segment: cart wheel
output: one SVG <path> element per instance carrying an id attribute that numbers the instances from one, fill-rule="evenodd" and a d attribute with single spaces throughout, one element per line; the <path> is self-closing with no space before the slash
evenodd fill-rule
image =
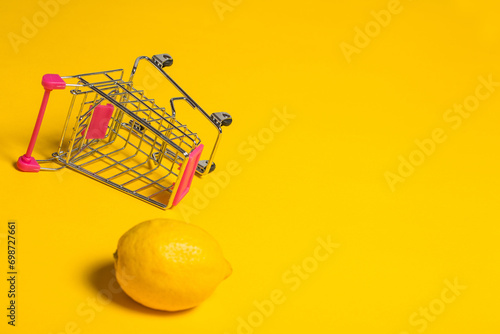
<path id="1" fill-rule="evenodd" d="M 166 54 L 160 54 L 152 56 L 152 59 L 154 63 L 157 67 L 162 68 L 170 66 L 173 64 L 173 59 L 170 55 Z"/>
<path id="2" fill-rule="evenodd" d="M 208 160 L 200 160 L 197 167 L 197 172 L 201 174 L 203 174 L 204 173 L 206 169 L 208 164 Z M 215 162 L 212 162 L 209 172 L 210 173 L 214 171 L 216 167 L 216 166 Z"/>
<path id="3" fill-rule="evenodd" d="M 223 112 L 216 112 L 218 113 L 213 113 L 211 116 L 213 120 L 214 120 L 222 126 L 227 126 L 231 125 L 232 121 L 232 118 L 230 114 Z"/>

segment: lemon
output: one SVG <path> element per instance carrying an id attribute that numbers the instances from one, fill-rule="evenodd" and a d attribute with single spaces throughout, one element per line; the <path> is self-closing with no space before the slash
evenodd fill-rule
<path id="1" fill-rule="evenodd" d="M 117 281 L 125 292 L 134 300 L 150 308 L 168 311 L 177 311 L 191 308 L 196 306 L 209 297 L 222 280 L 228 277 L 232 271 L 230 264 L 224 258 L 220 247 L 216 240 L 204 230 L 193 225 L 174 220 L 156 219 L 143 222 L 133 227 L 120 238 L 115 255 L 115 268 Z"/>

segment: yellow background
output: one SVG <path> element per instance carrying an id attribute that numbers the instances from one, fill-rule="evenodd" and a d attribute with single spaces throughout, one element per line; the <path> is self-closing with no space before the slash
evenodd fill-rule
<path id="1" fill-rule="evenodd" d="M 227 6 L 220 15 L 211 1 L 72 1 L 60 6 L 54 16 L 16 50 L 8 39 L 13 33 L 22 36 L 23 18 L 29 21 L 42 10 L 38 1 L 4 2 L 0 16 L 1 128 L 0 257 L 3 278 L 7 269 L 6 240 L 7 220 L 18 222 L 18 315 L 16 328 L 6 325 L 7 281 L 1 278 L 1 333 L 353 333 L 496 333 L 500 332 L 499 199 L 500 91 L 492 93 L 456 130 L 443 118 L 448 109 L 475 94 L 480 76 L 500 81 L 500 42 L 499 7 L 494 1 L 461 1 L 401 0 L 400 13 L 392 15 L 390 24 L 372 32 L 371 42 L 348 61 L 341 50 L 342 43 L 355 44 L 356 28 L 363 29 L 375 19 L 371 12 L 388 9 L 390 1 L 304 1 L 220 0 Z M 18 156 L 25 152 L 42 97 L 41 76 L 46 73 L 66 75 L 119 68 L 129 72 L 135 57 L 165 52 L 172 54 L 175 64 L 166 71 L 208 112 L 225 111 L 231 113 L 235 122 L 225 132 L 216 160 L 218 176 L 232 160 L 238 164 L 239 170 L 203 204 L 194 199 L 215 184 L 213 176 L 194 179 L 191 192 L 176 209 L 165 212 L 69 170 L 34 174 L 22 173 L 13 168 Z M 145 309 L 120 292 L 112 294 L 112 302 L 100 298 L 113 282 L 111 259 L 119 237 L 133 225 L 158 216 L 187 220 L 207 230 L 218 240 L 235 271 L 204 304 L 193 310 L 172 314 Z M 400 155 L 407 159 L 418 147 L 414 141 L 428 139 L 436 127 L 444 130 L 448 139 L 392 191 L 384 176 L 387 171 L 397 173 Z M 33 156 L 42 160 L 55 150 L 67 109 L 50 109 L 50 103 Z M 247 151 L 252 137 L 265 136 L 277 110 L 296 116 L 252 157 Z M 280 290 L 285 300 L 259 319 L 257 305 Z M 325 261 L 313 259 L 320 238 L 340 245 Z M 465 287 L 451 303 L 442 303 L 442 294 L 455 280 Z M 311 272 L 302 278 L 289 270 L 304 263 Z M 426 321 L 419 312 L 431 307 L 439 314 Z M 241 328 L 241 320 L 255 324 Z"/>

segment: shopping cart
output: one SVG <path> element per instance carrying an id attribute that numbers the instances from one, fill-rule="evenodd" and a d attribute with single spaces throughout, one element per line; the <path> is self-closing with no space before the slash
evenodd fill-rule
<path id="1" fill-rule="evenodd" d="M 221 138 L 221 127 L 231 125 L 232 119 L 229 114 L 222 112 L 207 114 L 162 68 L 172 65 L 172 57 L 167 54 L 161 54 L 151 57 L 141 56 L 136 59 L 128 81 L 123 80 L 124 71 L 122 69 L 62 77 L 56 74 L 46 74 L 41 81 L 45 91 L 42 103 L 31 139 L 26 154 L 18 159 L 17 166 L 21 171 L 36 172 L 43 170 L 56 170 L 66 167 L 70 168 L 156 206 L 165 209 L 176 206 L 189 190 L 194 174 L 205 175 L 215 170 L 214 157 Z M 58 150 L 47 160 L 34 160 L 32 154 L 51 91 L 65 88 L 72 87 L 70 91 L 72 95 L 69 109 L 63 130 Z M 154 99 L 146 96 L 144 90 L 137 89 L 134 85 L 134 76 L 141 61 L 145 61 L 158 70 L 180 95 L 170 97 L 170 105 L 168 109 L 157 104 Z M 204 147 L 197 133 L 190 130 L 186 125 L 179 122 L 174 105 L 178 101 L 183 101 L 203 115 L 218 132 L 208 160 L 199 160 Z M 40 167 L 41 163 L 55 162 L 62 166 L 56 168 Z"/>

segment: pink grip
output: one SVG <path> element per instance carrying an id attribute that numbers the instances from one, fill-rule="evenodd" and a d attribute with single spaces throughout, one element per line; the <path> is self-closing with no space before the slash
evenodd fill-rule
<path id="1" fill-rule="evenodd" d="M 55 74 L 45 74 L 42 79 L 42 84 L 45 89 L 50 91 L 56 89 L 65 89 L 66 85 L 64 81 L 59 75 Z"/>
<path id="2" fill-rule="evenodd" d="M 21 171 L 32 172 L 38 172 L 40 169 L 40 167 L 36 160 L 31 156 L 33 151 L 42 122 L 51 91 L 54 89 L 66 89 L 66 84 L 60 76 L 56 74 L 45 74 L 42 79 L 42 84 L 45 90 L 42 102 L 37 119 L 28 147 L 26 154 L 20 157 L 17 162 L 17 166 Z"/>

